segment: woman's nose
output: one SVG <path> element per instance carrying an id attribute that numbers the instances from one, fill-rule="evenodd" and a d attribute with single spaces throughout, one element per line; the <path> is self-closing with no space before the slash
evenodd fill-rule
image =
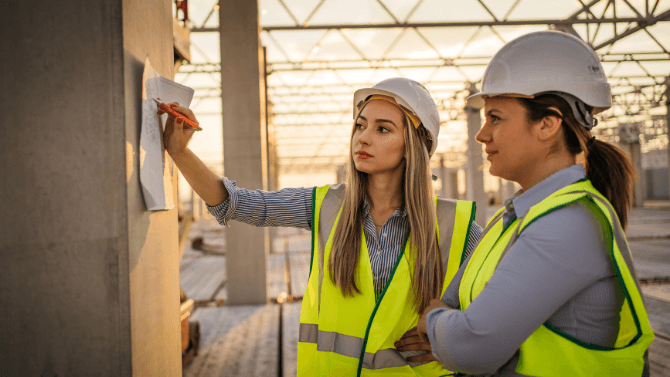
<path id="1" fill-rule="evenodd" d="M 487 123 L 485 122 L 481 129 L 480 130 L 475 137 L 476 140 L 480 143 L 485 144 L 489 142 L 490 140 L 490 135 L 488 131 Z"/>
<path id="2" fill-rule="evenodd" d="M 368 127 L 367 129 L 361 130 L 357 141 L 359 142 L 357 143 L 369 145 L 370 143 L 370 128 Z"/>

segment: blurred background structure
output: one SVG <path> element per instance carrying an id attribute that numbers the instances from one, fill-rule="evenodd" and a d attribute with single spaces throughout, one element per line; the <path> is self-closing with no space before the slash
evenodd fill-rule
<path id="1" fill-rule="evenodd" d="M 432 163 L 439 178 L 435 188 L 445 196 L 472 197 L 468 157 L 480 152 L 476 144 L 468 145 L 467 120 L 464 98 L 480 84 L 486 65 L 495 52 L 509 40 L 531 31 L 556 29 L 578 36 L 592 46 L 600 57 L 613 88 L 614 107 L 599 117 L 600 125 L 595 132 L 600 138 L 622 144 L 639 143 L 642 170 L 639 190 L 641 198 L 654 199 L 668 197 L 668 174 L 666 81 L 670 72 L 670 4 L 664 1 L 644 0 L 566 0 L 549 2 L 537 0 L 468 0 L 456 2 L 433 0 L 349 0 L 260 0 L 259 4 L 260 36 L 266 59 L 267 123 L 271 189 L 294 186 L 307 186 L 341 180 L 338 170 L 346 161 L 352 121 L 352 94 L 357 88 L 369 86 L 388 77 L 403 76 L 425 83 L 439 104 L 442 125 L 438 148 Z M 227 83 L 220 83 L 220 56 L 229 52 L 219 50 L 219 12 L 227 10 L 215 0 L 190 0 L 192 60 L 180 68 L 176 80 L 197 89 L 192 107 L 203 123 L 220 124 L 221 90 L 227 91 Z M 221 166 L 221 146 L 204 142 L 204 134 L 193 143 L 212 166 Z M 498 180 L 487 177 L 484 186 L 491 199 L 500 199 Z"/>
<path id="2" fill-rule="evenodd" d="M 0 375 L 57 376 L 179 376 L 183 366 L 185 376 L 295 376 L 298 319 L 311 256 L 310 232 L 291 229 L 261 229 L 237 223 L 228 228 L 219 227 L 183 180 L 172 179 L 172 190 L 180 196 L 179 208 L 151 213 L 144 205 L 140 183 L 141 81 L 146 57 L 160 74 L 197 90 L 192 106 L 204 130 L 195 134 L 190 147 L 216 172 L 237 181 L 241 188 L 269 190 L 343 182 L 352 122 L 352 92 L 390 77 L 401 76 L 423 82 L 437 100 L 442 122 L 438 148 L 431 162 L 439 195 L 477 201 L 480 225 L 516 187 L 489 175 L 483 167 L 482 148 L 472 137 L 481 126 L 481 112 L 465 106 L 465 97 L 478 90 L 485 67 L 495 52 L 511 39 L 535 30 L 554 29 L 579 36 L 598 53 L 614 90 L 614 107 L 598 117 L 597 137 L 618 144 L 632 155 L 639 177 L 627 235 L 656 338 L 650 349 L 653 376 L 670 375 L 670 231 L 668 122 L 670 91 L 670 0 L 180 0 L 140 1 L 118 0 L 57 2 L 41 0 L 4 2 L 0 11 L 3 125 L 0 244 Z"/>

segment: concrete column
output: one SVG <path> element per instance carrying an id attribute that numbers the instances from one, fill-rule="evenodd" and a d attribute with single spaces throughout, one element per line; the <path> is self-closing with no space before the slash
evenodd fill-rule
<path id="1" fill-rule="evenodd" d="M 644 188 L 645 178 L 645 174 L 642 165 L 642 156 L 641 145 L 639 141 L 629 144 L 631 158 L 632 158 L 633 165 L 638 175 L 634 183 L 633 202 L 633 207 L 643 207 L 644 195 L 645 191 Z"/>
<path id="2" fill-rule="evenodd" d="M 445 198 L 454 198 L 454 194 L 451 190 L 451 184 L 450 179 L 449 172 L 446 166 L 446 162 L 443 155 L 440 155 L 440 166 L 439 170 L 440 174 L 440 178 L 442 183 L 441 196 Z"/>
<path id="3" fill-rule="evenodd" d="M 642 167 L 642 156 L 639 135 L 639 129 L 637 124 L 624 123 L 619 125 L 619 131 L 620 143 L 622 147 L 630 157 L 634 168 L 638 176 L 637 177 L 633 184 L 633 195 L 631 199 L 631 203 L 633 207 L 643 207 L 644 191 L 644 182 L 645 176 Z"/>
<path id="4" fill-rule="evenodd" d="M 502 178 L 498 178 L 498 186 L 499 184 L 498 192 L 498 196 L 500 203 L 503 203 L 506 197 L 506 193 L 505 188 L 504 181 Z"/>
<path id="5" fill-rule="evenodd" d="M 506 191 L 506 196 L 503 200 L 503 201 L 509 198 L 515 194 L 516 190 L 516 188 L 514 182 L 509 181 L 505 181 Z"/>
<path id="6" fill-rule="evenodd" d="M 461 195 L 459 191 L 459 174 L 458 176 L 459 169 L 453 169 L 448 172 L 450 179 L 451 191 L 453 195 L 453 199 L 461 199 Z"/>
<path id="7" fill-rule="evenodd" d="M 3 57 L 0 100 L 3 105 L 3 140 L 7 141 L 0 150 L 0 209 L 0 324 L 0 376 L 181 376 L 181 371 L 177 209 L 153 212 L 146 211 L 139 179 L 142 94 L 141 80 L 147 55 L 155 69 L 166 78 L 173 78 L 172 12 L 170 2 L 106 0 L 100 1 L 76 0 L 61 2 L 40 0 L 3 6 L 0 15 L 0 53 Z M 171 184 L 176 198 L 176 174 Z"/>
<path id="8" fill-rule="evenodd" d="M 223 138 L 224 146 L 224 172 L 226 176 L 237 181 L 238 186 L 250 189 L 267 189 L 267 159 L 265 111 L 265 94 L 263 53 L 260 41 L 260 33 L 258 9 L 258 0 L 233 0 L 226 2 L 219 13 L 220 25 Z M 232 305 L 262 304 L 267 302 L 266 291 L 266 262 L 269 249 L 269 240 L 267 230 L 240 223 L 233 222 L 227 234 L 226 244 L 227 260 L 227 281 L 228 303 Z"/>
<path id="9" fill-rule="evenodd" d="M 670 139 L 670 75 L 666 80 L 665 84 L 666 86 L 665 96 L 666 100 L 666 134 Z M 668 164 L 668 168 L 670 171 L 670 143 L 667 148 L 668 160 L 667 158 Z M 670 179 L 668 183 L 670 188 Z M 670 173 L 669 176 L 670 177 Z"/>
<path id="10" fill-rule="evenodd" d="M 468 130 L 468 145 L 467 180 L 466 188 L 468 195 L 468 200 L 472 200 L 476 202 L 477 208 L 477 213 L 475 219 L 478 224 L 482 226 L 486 225 L 487 215 L 487 203 L 485 190 L 483 172 L 479 169 L 483 165 L 482 150 L 482 144 L 478 143 L 475 138 L 481 127 L 481 116 L 480 109 L 465 105 L 465 111 L 467 116 Z M 476 93 L 474 86 L 470 88 L 470 94 Z"/>

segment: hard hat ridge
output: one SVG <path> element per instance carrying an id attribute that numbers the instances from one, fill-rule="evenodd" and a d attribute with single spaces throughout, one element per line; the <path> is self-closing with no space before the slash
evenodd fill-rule
<path id="1" fill-rule="evenodd" d="M 491 96 L 513 95 L 531 97 L 546 93 L 558 94 L 569 103 L 580 123 L 590 129 L 596 123 L 591 116 L 611 107 L 611 89 L 601 63 L 592 48 L 575 36 L 558 31 L 540 31 L 527 34 L 510 41 L 496 53 L 487 67 L 482 80 L 482 91 L 466 98 L 469 105 L 480 108 L 484 106 L 484 98 Z M 594 110 L 589 114 L 585 105 L 591 106 Z"/>

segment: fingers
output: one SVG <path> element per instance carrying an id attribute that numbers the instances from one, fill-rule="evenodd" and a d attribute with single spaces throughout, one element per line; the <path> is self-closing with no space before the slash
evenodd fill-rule
<path id="1" fill-rule="evenodd" d="M 402 338 L 395 342 L 394 344 L 396 348 L 401 348 L 407 345 L 411 345 L 419 343 L 423 342 L 422 341 L 419 335 L 415 332 L 413 335 L 409 335 L 405 334 Z"/>
<path id="2" fill-rule="evenodd" d="M 420 343 L 409 344 L 398 347 L 396 347 L 397 352 L 414 351 L 432 351 L 432 348 L 429 343 L 420 342 Z"/>
<path id="3" fill-rule="evenodd" d="M 174 102 L 167 105 L 176 111 L 184 115 L 188 118 L 192 120 L 197 121 L 197 120 L 194 113 L 189 108 L 183 107 L 177 102 Z M 158 110 L 158 114 L 161 115 L 165 113 L 165 111 L 159 108 Z"/>
<path id="4" fill-rule="evenodd" d="M 169 105 L 176 111 L 190 119 L 197 122 L 196 116 L 195 115 L 191 109 L 184 107 L 180 106 L 180 104 L 176 102 L 173 103 Z"/>
<path id="5" fill-rule="evenodd" d="M 406 332 L 401 338 L 402 339 L 408 337 L 416 336 L 417 334 L 417 328 L 415 327 Z"/>
<path id="6" fill-rule="evenodd" d="M 407 360 L 409 362 L 424 362 L 435 361 L 439 362 L 440 361 L 431 354 L 433 353 L 428 353 L 428 354 L 417 356 L 412 357 L 408 357 Z"/>

